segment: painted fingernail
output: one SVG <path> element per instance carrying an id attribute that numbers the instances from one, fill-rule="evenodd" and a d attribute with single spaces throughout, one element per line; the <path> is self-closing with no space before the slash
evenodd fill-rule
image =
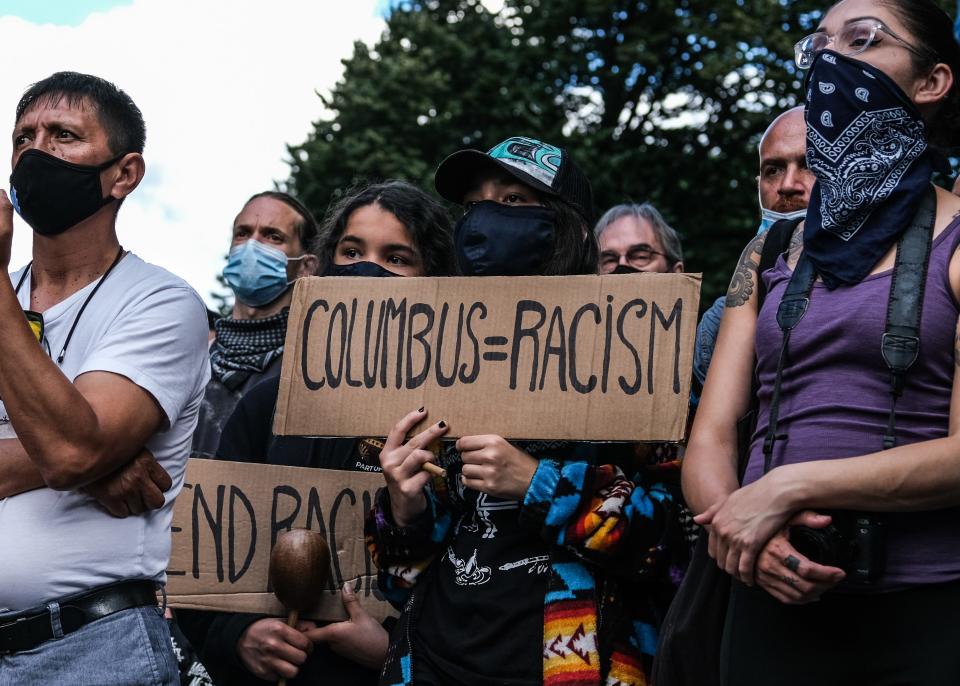
<path id="1" fill-rule="evenodd" d="M 419 413 L 423 413 L 425 409 L 425 406 L 421 406 L 417 411 Z"/>
<path id="2" fill-rule="evenodd" d="M 441 420 L 438 424 L 439 427 L 442 428 L 446 428 L 446 426 L 447 426 L 445 421 Z"/>

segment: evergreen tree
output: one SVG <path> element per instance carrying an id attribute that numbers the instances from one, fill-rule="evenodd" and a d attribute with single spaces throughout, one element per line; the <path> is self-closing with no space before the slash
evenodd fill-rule
<path id="1" fill-rule="evenodd" d="M 826 5 L 820 0 L 509 0 L 495 13 L 478 0 L 418 0 L 393 7 L 383 35 L 373 48 L 357 43 L 340 82 L 322 102 L 330 116 L 318 120 L 305 143 L 289 147 L 291 171 L 288 187 L 321 216 L 334 196 L 356 181 L 401 177 L 432 190 L 432 173 L 444 156 L 464 146 L 487 149 L 510 135 L 529 135 L 568 148 L 592 180 L 598 212 L 625 200 L 652 202 L 683 236 L 687 270 L 704 272 L 704 305 L 723 291 L 741 248 L 754 233 L 759 220 L 756 186 L 758 137 L 776 114 L 800 102 L 802 75 L 793 64 L 793 43 L 814 30 Z"/>

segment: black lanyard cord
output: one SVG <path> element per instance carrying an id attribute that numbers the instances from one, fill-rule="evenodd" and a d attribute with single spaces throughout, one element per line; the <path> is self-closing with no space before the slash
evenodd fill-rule
<path id="1" fill-rule="evenodd" d="M 69 344 L 82 315 L 90 302 L 96 294 L 104 282 L 124 256 L 124 251 L 122 246 L 120 246 L 117 254 L 112 263 L 100 278 L 88 296 L 86 297 L 72 323 L 63 346 L 56 360 L 57 365 L 62 365 Z M 19 280 L 15 289 L 15 294 L 19 294 L 19 291 L 32 267 L 32 260 L 25 269 Z"/>

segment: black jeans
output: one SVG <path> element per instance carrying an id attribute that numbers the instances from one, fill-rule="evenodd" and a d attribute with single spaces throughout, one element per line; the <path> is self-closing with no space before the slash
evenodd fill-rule
<path id="1" fill-rule="evenodd" d="M 827 593 L 816 603 L 799 606 L 784 605 L 757 587 L 749 588 L 734 581 L 727 615 L 721 656 L 722 682 L 725 686 L 955 686 L 960 685 L 960 581 L 913 588 L 899 592 L 863 594 Z"/>

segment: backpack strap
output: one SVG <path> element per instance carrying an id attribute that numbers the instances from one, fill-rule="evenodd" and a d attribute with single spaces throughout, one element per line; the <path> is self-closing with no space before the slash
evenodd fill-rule
<path id="1" fill-rule="evenodd" d="M 764 301 L 767 291 L 762 275 L 764 271 L 774 267 L 779 256 L 788 250 L 792 235 L 802 219 L 792 219 L 776 221 L 766 234 L 757 271 L 757 311 L 758 317 Z M 751 382 L 750 403 L 748 410 L 737 422 L 738 462 L 738 481 L 742 483 L 749 458 L 749 450 L 750 440 L 755 427 L 759 403 L 758 398 L 759 382 L 756 370 L 756 359 L 754 354 L 753 371 Z"/>
<path id="2" fill-rule="evenodd" d="M 758 298 L 757 309 L 758 315 L 761 308 L 767 292 L 766 285 L 761 276 L 764 271 L 774 267 L 779 256 L 788 250 L 792 235 L 802 219 L 783 219 L 774 223 L 768 231 L 763 245 L 757 272 L 757 288 Z"/>

